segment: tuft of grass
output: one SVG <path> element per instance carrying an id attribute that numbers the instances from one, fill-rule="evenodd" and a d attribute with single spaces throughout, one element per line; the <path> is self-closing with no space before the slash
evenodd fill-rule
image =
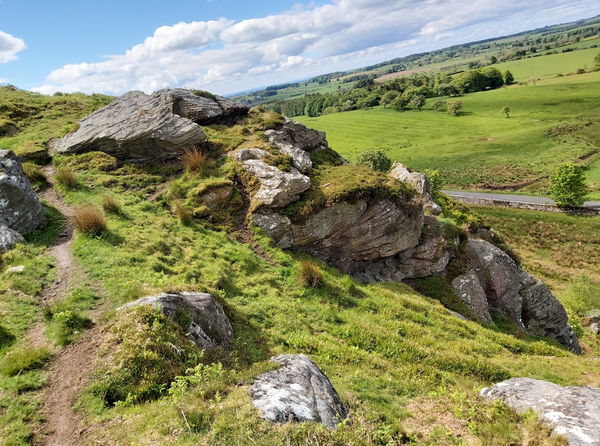
<path id="1" fill-rule="evenodd" d="M 320 287 L 323 282 L 322 274 L 318 266 L 314 262 L 308 261 L 302 261 L 300 265 L 300 269 L 299 276 L 300 281 L 305 287 L 316 288 Z"/>
<path id="2" fill-rule="evenodd" d="M 175 199 L 173 205 L 173 211 L 182 224 L 186 226 L 190 225 L 192 222 L 192 218 L 193 216 L 191 211 L 185 206 L 181 200 Z"/>
<path id="3" fill-rule="evenodd" d="M 74 171 L 67 167 L 61 167 L 56 170 L 54 177 L 55 182 L 66 190 L 70 190 L 75 189 L 78 185 L 78 180 L 77 176 Z"/>
<path id="4" fill-rule="evenodd" d="M 186 150 L 182 157 L 182 162 L 186 170 L 193 173 L 200 174 L 204 174 L 206 170 L 214 165 L 214 162 L 208 157 L 200 151 L 196 149 Z"/>
<path id="5" fill-rule="evenodd" d="M 102 207 L 105 212 L 116 215 L 121 214 L 122 210 L 122 206 L 120 202 L 112 195 L 108 194 L 104 194 L 102 197 Z"/>
<path id="6" fill-rule="evenodd" d="M 38 190 L 42 188 L 48 184 L 46 176 L 43 172 L 41 168 L 37 164 L 30 162 L 24 162 L 22 165 L 23 171 L 31 183 L 34 189 Z"/>
<path id="7" fill-rule="evenodd" d="M 97 236 L 107 231 L 107 224 L 104 215 L 97 210 L 94 206 L 88 205 L 76 208 L 73 218 L 73 225 L 82 234 L 93 236 Z"/>
<path id="8" fill-rule="evenodd" d="M 50 352 L 45 348 L 41 348 L 22 346 L 12 350 L 5 355 L 0 363 L 0 374 L 7 376 L 14 376 L 25 371 L 36 369 L 42 367 L 50 357 Z"/>

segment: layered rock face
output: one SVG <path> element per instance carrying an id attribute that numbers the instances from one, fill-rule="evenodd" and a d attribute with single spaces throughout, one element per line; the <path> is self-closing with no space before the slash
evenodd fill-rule
<path id="1" fill-rule="evenodd" d="M 0 226 L 5 226 L 7 229 L 3 230 L 3 238 L 8 245 L 10 240 L 15 241 L 18 237 L 8 229 L 22 234 L 36 230 L 45 224 L 46 218 L 44 210 L 28 179 L 23 172 L 18 158 L 12 151 L 0 150 Z"/>
<path id="2" fill-rule="evenodd" d="M 233 338 L 233 329 L 222 307 L 214 300 L 210 294 L 193 292 L 179 292 L 175 293 L 164 293 L 154 296 L 145 297 L 129 303 L 118 309 L 127 308 L 138 305 L 150 305 L 158 309 L 168 317 L 180 323 L 184 320 L 188 325 L 187 331 L 190 337 L 197 346 L 204 349 L 214 348 L 221 346 L 225 347 L 229 346 Z"/>
<path id="3" fill-rule="evenodd" d="M 199 147 L 206 143 L 207 139 L 199 123 L 205 124 L 233 118 L 248 112 L 246 107 L 224 98 L 213 99 L 196 95 L 187 90 L 177 89 L 175 90 L 160 90 L 151 95 L 138 91 L 129 92 L 80 121 L 78 130 L 66 136 L 57 142 L 53 149 L 55 153 L 71 154 L 89 151 L 102 151 L 122 160 L 146 161 L 172 158 L 181 155 L 184 151 Z"/>
<path id="4" fill-rule="evenodd" d="M 297 422 L 310 421 L 319 422 L 330 428 L 334 428 L 348 416 L 347 410 L 329 380 L 315 364 L 306 355 L 283 355 L 277 356 L 271 359 L 281 365 L 278 369 L 263 374 L 258 377 L 250 389 L 250 394 L 254 404 L 260 410 L 262 418 L 274 422 Z"/>
<path id="5" fill-rule="evenodd" d="M 455 278 L 452 283 L 457 293 L 479 318 L 491 323 L 491 314 L 512 320 L 519 328 L 536 335 L 552 338 L 573 351 L 579 353 L 580 349 L 577 339 L 568 324 L 568 317 L 563 307 L 544 284 L 521 269 L 511 257 L 503 251 L 485 240 L 472 239 L 466 243 L 467 272 Z"/>
<path id="6" fill-rule="evenodd" d="M 600 389 L 589 387 L 562 387 L 549 382 L 527 378 L 513 378 L 506 381 L 501 382 L 489 388 L 482 389 L 481 394 L 486 399 L 500 399 L 509 406 L 521 413 L 531 409 L 538 413 L 540 417 L 553 426 L 553 433 L 564 436 L 571 446 L 600 446 Z"/>

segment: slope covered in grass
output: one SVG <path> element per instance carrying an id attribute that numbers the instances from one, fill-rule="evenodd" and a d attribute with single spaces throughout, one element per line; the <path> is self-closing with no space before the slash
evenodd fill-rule
<path id="1" fill-rule="evenodd" d="M 444 107 L 436 111 L 430 108 L 434 100 L 430 99 L 422 111 L 411 110 L 399 112 L 391 108 L 376 107 L 372 109 L 338 113 L 312 118 L 302 116 L 295 119 L 311 127 L 325 131 L 332 147 L 352 162 L 364 149 L 383 148 L 393 160 L 400 161 L 418 170 L 429 168 L 438 169 L 442 172 L 448 185 L 462 187 L 497 187 L 508 186 L 523 187 L 534 181 L 530 189 L 544 190 L 549 173 L 560 163 L 570 161 L 591 163 L 597 158 L 599 149 L 597 136 L 600 125 L 600 72 L 553 79 L 535 85 L 510 87 L 486 92 L 473 93 L 460 98 L 443 98 L 447 102 L 461 99 L 465 105 L 458 117 L 445 112 Z M 600 191 L 600 183 L 596 182 L 598 163 L 592 164 L 589 174 L 595 194 Z M 512 109 L 508 120 L 501 111 L 504 104 Z"/>

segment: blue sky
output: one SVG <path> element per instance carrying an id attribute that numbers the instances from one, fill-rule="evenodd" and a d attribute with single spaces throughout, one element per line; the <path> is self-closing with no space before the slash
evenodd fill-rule
<path id="1" fill-rule="evenodd" d="M 148 91 L 168 87 L 202 88 L 223 94 L 299 79 L 336 70 L 353 68 L 408 54 L 593 16 L 600 13 L 598 0 L 477 0 L 469 2 L 462 0 L 324 0 L 315 2 L 207 0 L 164 1 L 156 0 L 55 0 L 0 0 L 0 81 L 41 92 L 77 91 L 119 94 L 132 89 Z"/>

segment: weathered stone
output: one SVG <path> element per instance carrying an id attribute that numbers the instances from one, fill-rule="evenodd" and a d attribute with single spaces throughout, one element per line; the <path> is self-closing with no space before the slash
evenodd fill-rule
<path id="1" fill-rule="evenodd" d="M 452 282 L 453 287 L 460 298 L 469 308 L 476 317 L 481 320 L 488 323 L 493 323 L 492 318 L 489 312 L 488 303 L 485 291 L 484 291 L 475 272 L 471 270 L 464 274 L 455 278 Z"/>
<path id="2" fill-rule="evenodd" d="M 26 233 L 37 229 L 44 225 L 46 220 L 45 212 L 29 181 L 23 172 L 21 165 L 18 158 L 12 151 L 0 150 L 0 224 L 20 233 Z M 8 241 L 14 239 L 15 235 L 3 230 L 4 238 Z"/>
<path id="3" fill-rule="evenodd" d="M 592 323 L 600 323 L 600 309 L 592 309 L 594 310 L 590 310 L 586 315 L 587 319 Z"/>
<path id="4" fill-rule="evenodd" d="M 216 184 L 205 188 L 198 197 L 198 202 L 201 204 L 206 206 L 211 209 L 218 209 L 230 200 L 233 194 L 234 188 L 233 183 L 227 184 Z"/>
<path id="5" fill-rule="evenodd" d="M 0 253 L 7 251 L 11 249 L 18 243 L 24 243 L 25 241 L 21 234 L 11 229 L 5 225 L 0 225 Z"/>
<path id="6" fill-rule="evenodd" d="M 499 399 L 512 408 L 521 413 L 531 409 L 538 413 L 541 418 L 553 427 L 553 433 L 564 436 L 571 446 L 600 446 L 600 389 L 591 387 L 563 387 L 549 382 L 527 378 L 513 378 L 506 381 L 501 382 L 489 388 L 482 389 L 481 394 L 485 399 Z"/>
<path id="7" fill-rule="evenodd" d="M 287 216 L 273 215 L 269 212 L 253 214 L 252 222 L 263 229 L 281 248 L 289 248 L 307 253 L 330 263 L 345 272 L 352 272 L 357 267 L 357 262 L 368 261 L 392 256 L 418 245 L 423 223 L 423 215 L 420 200 L 411 200 L 400 205 L 389 200 L 383 199 L 371 202 L 361 199 L 354 203 L 340 202 L 320 210 L 301 223 L 294 224 Z"/>
<path id="8" fill-rule="evenodd" d="M 228 347 L 233 339 L 233 331 L 230 322 L 223 309 L 213 298 L 210 294 L 194 292 L 177 292 L 173 293 L 162 293 L 155 296 L 145 297 L 129 303 L 118 309 L 127 308 L 138 305 L 150 305 L 158 309 L 171 319 L 181 322 L 182 316 L 189 319 L 188 334 L 198 347 L 207 349 L 221 346 Z"/>
<path id="9" fill-rule="evenodd" d="M 472 239 L 467 242 L 465 250 L 469 268 L 476 275 L 481 287 L 485 292 L 489 313 L 512 320 L 519 328 L 533 334 L 554 339 L 574 352 L 579 353 L 580 349 L 578 341 L 568 324 L 568 317 L 563 307 L 544 284 L 521 269 L 511 257 L 499 248 L 484 240 Z M 477 290 L 477 286 L 469 287 L 465 286 L 459 289 L 464 294 Z M 480 302 L 479 298 L 474 295 L 463 298 L 466 302 Z M 479 310 L 472 308 L 474 312 Z"/>
<path id="10" fill-rule="evenodd" d="M 292 157 L 294 166 L 301 172 L 306 173 L 312 168 L 312 162 L 308 152 L 329 148 L 324 133 L 314 130 L 308 128 L 303 125 L 289 119 L 286 119 L 283 125 L 276 129 L 265 132 L 268 137 L 270 142 L 277 146 L 283 153 Z"/>
<path id="11" fill-rule="evenodd" d="M 278 208 L 283 207 L 292 202 L 298 200 L 300 194 L 308 189 L 311 184 L 309 177 L 301 173 L 293 167 L 288 173 L 276 167 L 268 164 L 262 159 L 269 153 L 261 149 L 242 149 L 236 151 L 231 154 L 232 157 L 240 162 L 243 168 L 261 183 L 259 190 L 254 194 L 253 199 L 256 203 L 272 208 Z"/>
<path id="12" fill-rule="evenodd" d="M 72 154 L 90 151 L 102 151 L 121 159 L 141 161 L 167 159 L 181 155 L 187 150 L 197 147 L 205 143 L 207 139 L 201 127 L 191 120 L 174 114 L 172 105 L 160 95 L 148 95 L 140 91 L 131 91 L 102 108 L 94 112 L 79 122 L 78 130 L 66 136 L 57 142 L 54 148 L 55 153 Z"/>
<path id="13" fill-rule="evenodd" d="M 321 423 L 330 428 L 334 428 L 349 415 L 347 411 L 329 380 L 314 363 L 306 355 L 281 355 L 271 359 L 282 365 L 277 369 L 260 375 L 251 387 L 250 392 L 254 404 L 260 411 L 263 418 L 270 421 L 279 423 L 312 421 Z"/>
<path id="14" fill-rule="evenodd" d="M 592 322 L 589 326 L 588 328 L 592 333 L 597 335 L 598 334 L 600 333 L 600 323 L 598 322 Z"/>
<path id="15" fill-rule="evenodd" d="M 430 186 L 426 175 L 422 173 L 412 171 L 401 163 L 395 162 L 390 171 L 389 175 L 402 181 L 412 185 L 419 194 L 423 196 L 425 209 L 434 215 L 439 215 L 441 212 L 441 207 L 434 202 L 431 196 Z"/>
<path id="16" fill-rule="evenodd" d="M 154 92 L 153 97 L 159 98 L 164 103 L 169 105 L 173 113 L 177 115 L 191 120 L 199 124 L 204 125 L 233 121 L 237 118 L 244 115 L 248 112 L 248 107 L 242 104 L 220 96 L 196 94 L 193 91 L 184 89 L 167 89 Z"/>

